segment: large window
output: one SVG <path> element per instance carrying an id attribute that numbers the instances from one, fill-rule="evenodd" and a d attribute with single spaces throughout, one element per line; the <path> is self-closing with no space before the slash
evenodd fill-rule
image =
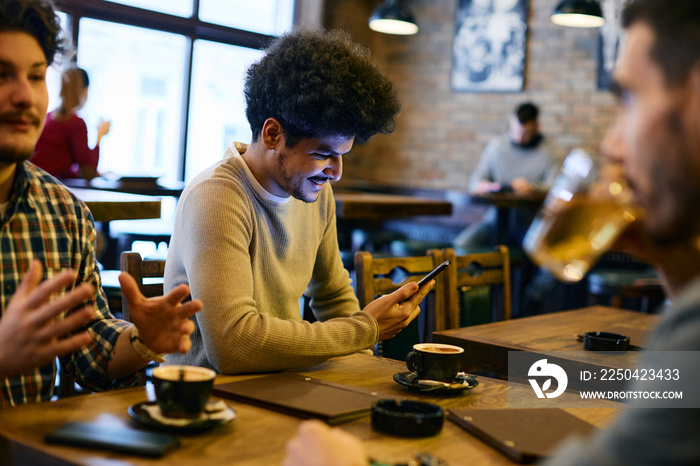
<path id="1" fill-rule="evenodd" d="M 185 174 L 187 181 L 222 157 L 224 151 L 233 141 L 250 142 L 251 132 L 244 112 L 243 79 L 247 66 L 262 55 L 261 51 L 217 43 L 209 41 L 199 40 L 195 41 L 192 80 L 187 151 L 188 155 Z"/>
<path id="2" fill-rule="evenodd" d="M 200 9 L 199 16 L 201 20 L 226 26 L 272 35 L 278 35 L 289 29 L 292 25 L 293 7 L 293 2 L 288 0 L 200 0 Z"/>
<path id="3" fill-rule="evenodd" d="M 245 69 L 263 53 L 259 50 L 272 38 L 292 28 L 295 0 L 113 0 L 64 0 L 61 4 L 62 19 L 77 45 L 77 65 L 85 69 L 91 78 L 87 103 L 80 113 L 88 125 L 90 145 L 94 144 L 97 123 L 104 119 L 112 122 L 110 134 L 102 139 L 99 171 L 128 176 L 160 176 L 170 180 L 188 180 L 221 158 L 226 147 L 234 141 L 250 142 L 250 130 L 246 119 L 242 88 Z M 58 105 L 58 72 L 56 68 L 49 75 L 51 109 Z M 199 11 L 193 13 L 195 5 L 199 5 Z"/>
<path id="4" fill-rule="evenodd" d="M 108 0 L 114 3 L 133 6 L 145 9 L 186 17 L 191 16 L 193 11 L 193 4 L 192 0 Z"/>
<path id="5" fill-rule="evenodd" d="M 101 144 L 99 171 L 104 172 L 113 172 L 125 175 L 138 175 L 161 176 L 173 180 L 178 179 L 179 138 L 173 136 L 180 132 L 185 57 L 188 41 L 184 36 L 85 18 L 80 23 L 78 66 L 89 71 L 91 83 L 87 102 L 82 111 L 89 129 L 94 130 L 100 120 L 111 120 L 111 129 L 109 135 L 103 139 Z"/>

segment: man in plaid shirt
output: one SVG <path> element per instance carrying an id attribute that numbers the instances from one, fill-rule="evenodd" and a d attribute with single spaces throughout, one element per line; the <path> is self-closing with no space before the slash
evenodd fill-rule
<path id="1" fill-rule="evenodd" d="M 196 300 L 181 304 L 190 291 L 186 285 L 178 287 L 165 296 L 147 299 L 140 292 L 134 279 L 126 273 L 120 276 L 122 291 L 129 302 L 133 323 L 116 320 L 109 312 L 96 265 L 94 224 L 90 210 L 54 178 L 26 161 L 31 156 L 45 122 L 48 100 L 45 75 L 56 54 L 63 50 L 59 21 L 49 0 L 0 0 L 0 385 L 0 407 L 50 400 L 56 376 L 56 357 L 78 383 L 89 390 L 102 390 L 131 385 L 148 362 L 159 357 L 159 353 L 188 352 L 194 325 L 189 318 L 203 306 Z"/>

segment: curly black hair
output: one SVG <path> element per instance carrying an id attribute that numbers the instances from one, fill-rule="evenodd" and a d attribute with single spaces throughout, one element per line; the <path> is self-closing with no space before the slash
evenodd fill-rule
<path id="1" fill-rule="evenodd" d="M 0 0 L 0 31 L 9 31 L 9 30 L 26 32 L 35 38 L 39 44 L 46 58 L 48 65 L 53 63 L 58 54 L 67 52 L 70 47 L 68 42 L 63 36 L 59 19 L 56 14 L 53 4 L 50 0 Z"/>
<path id="2" fill-rule="evenodd" d="M 255 141 L 261 133 L 264 122 L 271 117 L 277 119 L 283 128 L 287 146 L 292 147 L 301 139 L 335 136 L 355 137 L 358 142 L 364 142 L 377 133 L 391 133 L 395 127 L 395 119 L 401 107 L 396 90 L 389 80 L 381 74 L 371 61 L 369 51 L 350 40 L 348 34 L 338 31 L 310 30 L 298 29 L 280 37 L 267 48 L 266 55 L 247 70 L 245 83 L 246 113 Z"/>

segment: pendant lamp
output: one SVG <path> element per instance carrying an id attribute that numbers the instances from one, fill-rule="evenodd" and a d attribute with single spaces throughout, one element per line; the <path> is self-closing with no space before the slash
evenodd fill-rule
<path id="1" fill-rule="evenodd" d="M 597 0 L 562 0 L 556 7 L 551 17 L 551 21 L 556 24 L 562 26 L 585 28 L 598 27 L 602 27 L 605 21 L 603 17 L 601 6 Z"/>
<path id="2" fill-rule="evenodd" d="M 409 8 L 405 5 L 403 0 L 385 0 L 383 3 L 376 7 L 369 19 L 369 28 L 375 31 L 388 34 L 407 35 L 411 35 L 418 32 L 418 28 L 413 14 Z"/>

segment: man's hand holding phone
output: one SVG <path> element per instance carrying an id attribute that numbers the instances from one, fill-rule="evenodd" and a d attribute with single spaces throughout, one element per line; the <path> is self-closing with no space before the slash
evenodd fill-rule
<path id="1" fill-rule="evenodd" d="M 433 279 L 449 265 L 451 261 L 445 261 L 424 277 L 417 283 L 411 282 L 403 286 L 394 292 L 376 299 L 367 305 L 363 310 L 371 314 L 378 323 L 379 331 L 378 341 L 389 339 L 396 335 L 410 323 L 420 312 L 419 304 L 433 287 L 434 283 Z"/>

